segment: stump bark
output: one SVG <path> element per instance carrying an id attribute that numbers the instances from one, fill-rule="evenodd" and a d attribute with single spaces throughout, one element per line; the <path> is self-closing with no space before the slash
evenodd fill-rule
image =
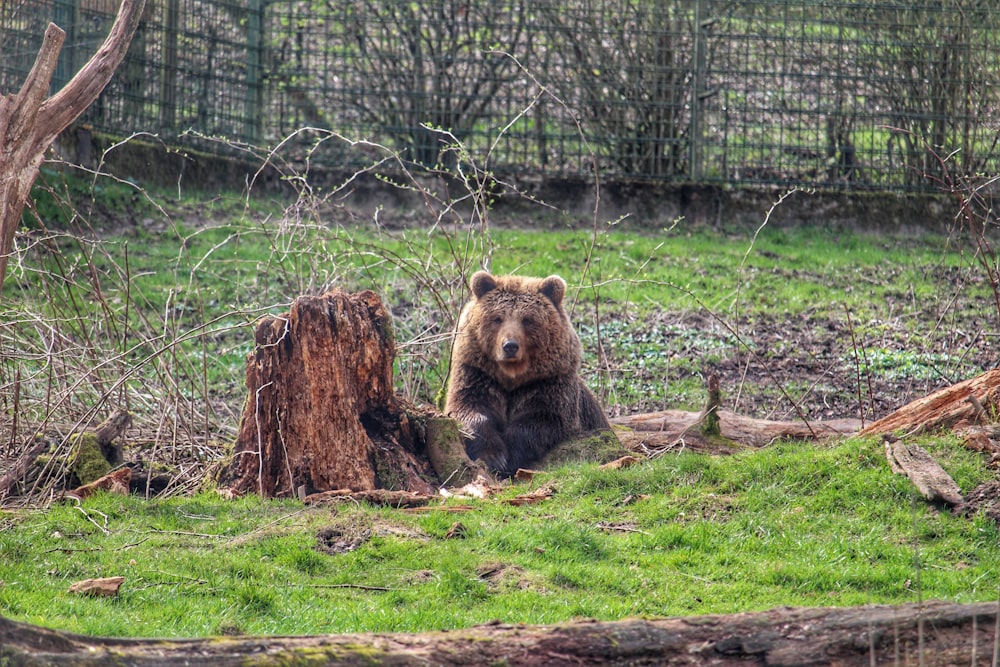
<path id="1" fill-rule="evenodd" d="M 256 328 L 255 349 L 247 359 L 247 399 L 238 432 L 234 458 L 220 480 L 235 495 L 254 491 L 265 497 L 288 497 L 340 489 L 364 491 L 380 488 L 430 493 L 435 476 L 423 454 L 421 415 L 394 396 L 392 371 L 395 348 L 390 316 L 375 293 L 367 290 L 354 295 L 335 289 L 320 296 L 304 296 L 296 299 L 287 315 L 265 318 Z"/>

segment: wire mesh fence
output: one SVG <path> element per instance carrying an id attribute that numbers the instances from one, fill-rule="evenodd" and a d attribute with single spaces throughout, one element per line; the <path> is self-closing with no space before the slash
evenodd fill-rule
<path id="1" fill-rule="evenodd" d="M 180 144 L 206 135 L 266 147 L 307 126 L 388 145 L 413 164 L 448 168 L 456 144 L 493 171 L 559 177 L 597 173 L 609 178 L 736 184 L 758 183 L 883 190 L 934 189 L 942 179 L 997 173 L 1000 112 L 1000 14 L 979 0 L 844 1 L 782 0 L 727 2 L 720 0 L 571 0 L 564 2 L 433 0 L 418 3 L 401 0 L 148 0 L 144 18 L 125 63 L 85 119 L 98 129 L 122 136 L 144 130 Z M 63 84 L 97 48 L 112 21 L 117 2 L 110 0 L 0 0 L 0 91 L 15 92 L 29 70 L 48 20 L 69 32 L 54 86 Z M 358 155 L 304 133 L 284 148 L 319 162 L 348 166 Z"/>

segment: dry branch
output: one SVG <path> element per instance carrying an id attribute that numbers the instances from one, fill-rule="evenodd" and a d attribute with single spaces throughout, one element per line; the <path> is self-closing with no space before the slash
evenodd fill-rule
<path id="1" fill-rule="evenodd" d="M 439 496 L 405 491 L 393 491 L 382 489 L 376 489 L 364 491 L 354 491 L 350 489 L 339 489 L 309 495 L 305 497 L 304 503 L 308 505 L 330 502 L 365 502 L 374 505 L 397 508 L 423 507 Z"/>
<path id="2" fill-rule="evenodd" d="M 17 666 L 94 666 L 112 663 L 144 667 L 200 666 L 227 667 L 263 661 L 269 664 L 331 664 L 346 665 L 395 664 L 472 665 L 477 664 L 536 665 L 820 665 L 990 665 L 997 642 L 997 602 L 961 605 L 941 602 L 920 605 L 787 609 L 732 615 L 610 622 L 576 622 L 553 626 L 490 625 L 461 630 L 415 634 L 362 634 L 295 637 L 158 640 L 94 638 L 37 627 L 0 618 L 0 656 L 6 665 Z"/>

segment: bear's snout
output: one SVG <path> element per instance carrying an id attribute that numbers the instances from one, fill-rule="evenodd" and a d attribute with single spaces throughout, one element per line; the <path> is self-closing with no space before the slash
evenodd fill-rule
<path id="1" fill-rule="evenodd" d="M 503 355 L 505 359 L 512 359 L 516 358 L 521 346 L 516 340 L 508 339 L 503 342 L 502 347 Z"/>

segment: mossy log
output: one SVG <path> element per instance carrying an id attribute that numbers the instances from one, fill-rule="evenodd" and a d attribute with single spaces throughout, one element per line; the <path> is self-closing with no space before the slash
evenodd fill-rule
<path id="1" fill-rule="evenodd" d="M 132 422 L 132 417 L 126 410 L 118 409 L 107 419 L 92 430 L 87 429 L 73 433 L 68 437 L 71 447 L 69 473 L 65 482 L 72 486 L 90 484 L 111 472 L 114 466 L 122 464 L 122 446 L 116 442 Z M 0 498 L 6 497 L 11 488 L 25 480 L 37 479 L 41 462 L 51 458 L 47 453 L 53 442 L 38 434 L 34 445 L 23 454 L 0 480 Z"/>
<path id="2" fill-rule="evenodd" d="M 14 667 L 128 665 L 139 667 L 279 665 L 474 665 L 501 664 L 510 666 L 679 665 L 923 665 L 927 667 L 962 665 L 991 666 L 999 640 L 997 629 L 998 603 L 961 604 L 934 603 L 846 608 L 783 608 L 765 612 L 652 620 L 636 619 L 613 622 L 580 621 L 551 626 L 493 624 L 461 630 L 415 634 L 361 634 L 302 637 L 241 638 L 235 637 L 186 640 L 115 639 L 88 637 L 0 619 L 0 663 Z"/>

